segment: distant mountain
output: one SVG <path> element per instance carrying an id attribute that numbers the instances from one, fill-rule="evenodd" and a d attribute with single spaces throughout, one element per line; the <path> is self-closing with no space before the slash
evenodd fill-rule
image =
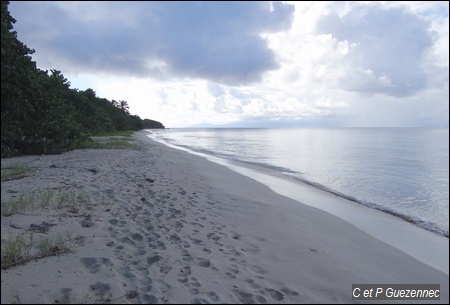
<path id="1" fill-rule="evenodd" d="M 337 124 L 334 124 L 334 120 L 331 118 L 320 120 L 303 119 L 299 120 L 287 119 L 272 120 L 264 118 L 265 119 L 256 119 L 245 121 L 238 121 L 225 124 L 221 124 L 203 123 L 192 125 L 186 128 L 283 128 L 306 127 L 304 128 L 313 127 L 342 127 Z"/>

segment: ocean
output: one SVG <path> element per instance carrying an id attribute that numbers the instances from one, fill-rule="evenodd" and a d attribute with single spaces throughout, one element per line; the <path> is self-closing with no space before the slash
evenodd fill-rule
<path id="1" fill-rule="evenodd" d="M 399 128 L 321 128 L 257 129 L 251 128 L 215 129 L 183 129 L 151 130 L 152 138 L 161 142 L 200 153 L 239 163 L 246 166 L 284 175 L 348 200 L 397 216 L 429 231 L 448 237 L 449 231 L 449 129 Z"/>

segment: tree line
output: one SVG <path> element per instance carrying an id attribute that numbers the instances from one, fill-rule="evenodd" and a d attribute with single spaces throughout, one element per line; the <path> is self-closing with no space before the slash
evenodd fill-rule
<path id="1" fill-rule="evenodd" d="M 70 88 L 70 83 L 60 71 L 53 69 L 44 71 L 38 68 L 30 56 L 35 52 L 17 39 L 17 32 L 13 30 L 13 25 L 16 21 L 10 14 L 8 9 L 9 1 L 1 1 L 1 157 L 7 157 L 32 154 L 56 154 L 74 149 L 78 143 L 88 140 L 92 134 L 103 132 L 138 130 L 149 128 L 165 128 L 160 122 L 148 119 L 141 119 L 138 115 L 130 115 L 128 102 L 122 100 L 118 101 L 97 97 L 93 89 L 81 90 Z"/>

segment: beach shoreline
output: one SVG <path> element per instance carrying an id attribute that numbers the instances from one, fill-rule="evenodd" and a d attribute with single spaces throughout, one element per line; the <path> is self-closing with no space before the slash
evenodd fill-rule
<path id="1" fill-rule="evenodd" d="M 226 159 L 191 150 L 185 147 L 179 147 L 155 137 L 151 133 L 147 136 L 153 140 L 173 148 L 188 152 L 224 166 L 236 172 L 268 186 L 275 192 L 292 199 L 301 204 L 305 204 L 329 213 L 353 225 L 376 238 L 445 273 L 449 275 L 449 241 L 447 237 L 420 227 L 400 217 L 381 210 L 371 208 L 349 199 L 342 197 L 282 174 L 254 165 Z"/>
<path id="2" fill-rule="evenodd" d="M 133 303 L 352 303 L 351 284 L 439 284 L 442 290 L 440 303 L 448 303 L 448 275 L 428 266 L 336 217 L 273 192 L 269 187 L 220 165 L 191 154 L 170 148 L 148 139 L 146 130 L 134 134 L 141 150 L 79 150 L 52 156 L 28 156 L 2 160 L 2 169 L 16 162 L 26 163 L 37 170 L 25 178 L 2 182 L 2 203 L 18 197 L 22 190 L 41 192 L 48 189 L 73 191 L 79 198 L 83 194 L 90 194 L 89 209 L 71 215 L 70 206 L 54 210 L 47 209 L 2 217 L 2 246 L 12 236 L 22 235 L 28 238 L 30 229 L 45 222 L 52 224 L 47 233 L 35 233 L 35 239 L 41 236 L 50 236 L 69 229 L 73 236 L 81 236 L 67 253 L 38 259 L 2 271 L 2 303 L 10 303 L 16 294 L 22 303 L 50 303 L 67 301 L 80 302 L 81 297 L 88 303 L 108 302 Z"/>

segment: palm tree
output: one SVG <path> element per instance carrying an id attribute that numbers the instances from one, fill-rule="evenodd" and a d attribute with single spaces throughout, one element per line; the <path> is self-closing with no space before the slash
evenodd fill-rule
<path id="1" fill-rule="evenodd" d="M 125 113 L 129 113 L 129 106 L 127 102 L 128 101 L 122 100 L 120 100 L 119 103 L 120 107 Z"/>
<path id="2" fill-rule="evenodd" d="M 112 100 L 111 102 L 112 106 L 117 107 L 119 107 L 120 106 L 118 102 L 116 100 Z"/>

